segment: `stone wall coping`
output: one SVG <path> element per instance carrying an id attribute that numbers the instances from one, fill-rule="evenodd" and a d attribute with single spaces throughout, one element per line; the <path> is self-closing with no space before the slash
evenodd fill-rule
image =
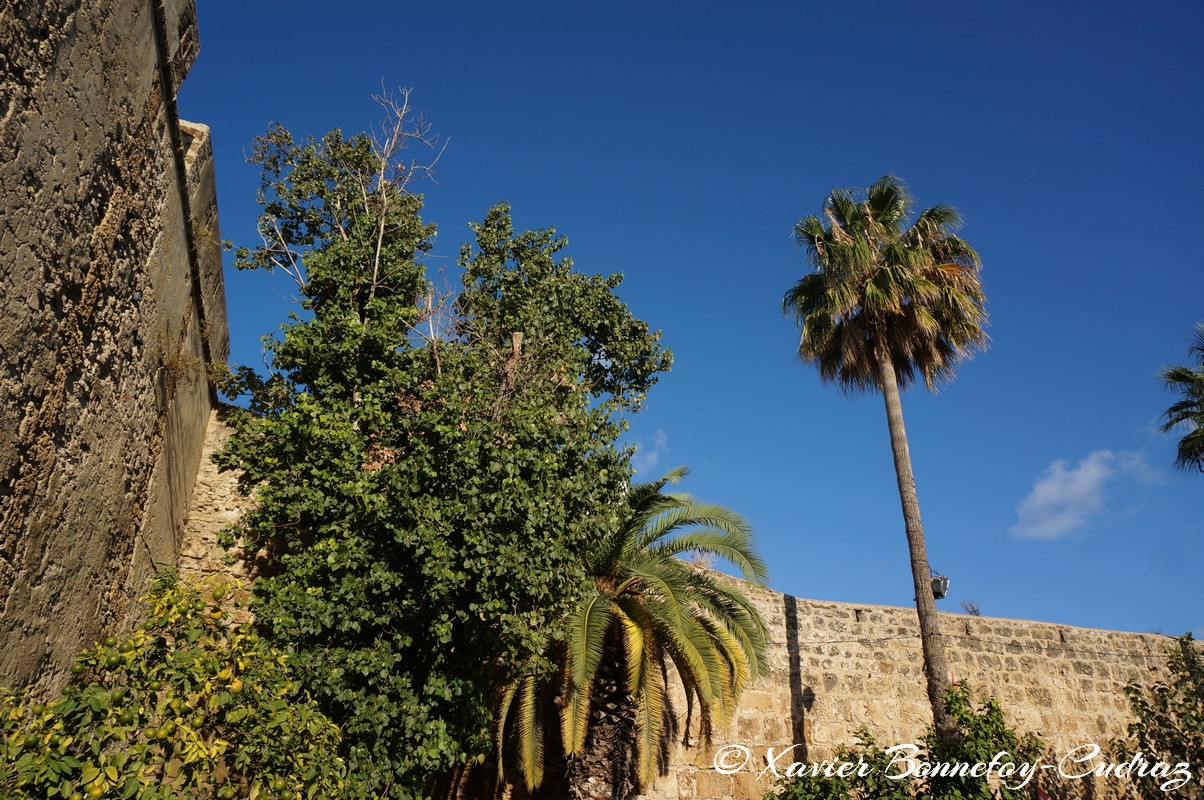
<path id="1" fill-rule="evenodd" d="M 1177 637 L 1166 634 L 1084 626 L 1041 620 L 1013 617 L 976 616 L 947 611 L 937 611 L 941 621 L 954 620 L 976 624 L 1022 625 L 1027 629 L 1042 627 L 1068 632 L 1099 633 L 1119 633 L 1128 636 L 1141 636 L 1153 641 L 1168 643 L 1174 641 Z M 877 610 L 887 612 L 902 612 L 915 614 L 914 607 L 844 601 L 824 600 L 793 596 L 796 601 L 813 607 L 844 608 L 855 611 Z M 771 587 L 753 587 L 757 590 L 787 597 L 792 596 Z"/>

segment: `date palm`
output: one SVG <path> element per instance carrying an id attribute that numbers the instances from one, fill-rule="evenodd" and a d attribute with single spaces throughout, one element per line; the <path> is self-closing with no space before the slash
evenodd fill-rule
<path id="1" fill-rule="evenodd" d="M 1204 322 L 1196 325 L 1193 343 L 1189 348 L 1189 355 L 1194 356 L 1197 362 L 1195 366 L 1179 366 L 1165 367 L 1161 374 L 1167 388 L 1181 392 L 1184 398 L 1168 408 L 1164 416 L 1166 421 L 1160 430 L 1168 432 L 1181 425 L 1187 427 L 1189 431 L 1179 440 L 1175 465 L 1183 471 L 1197 470 L 1204 473 Z"/>
<path id="2" fill-rule="evenodd" d="M 498 728 L 499 764 L 516 763 L 529 791 L 539 787 L 544 778 L 545 727 L 558 727 L 563 786 L 547 791 L 578 798 L 622 798 L 651 783 L 660 771 L 666 734 L 672 725 L 666 682 L 671 664 L 699 718 L 703 737 L 708 739 L 714 722 L 730 718 L 739 695 L 749 681 L 763 673 L 767 631 L 762 617 L 736 584 L 681 560 L 683 554 L 698 553 L 719 557 L 733 564 L 747 580 L 762 585 L 768 571 L 754 551 L 751 529 L 743 518 L 722 506 L 700 503 L 688 495 L 664 491 L 688 473 L 683 467 L 653 482 L 632 487 L 628 495 L 629 517 L 611 535 L 598 541 L 585 558 L 590 584 L 568 622 L 566 641 L 552 657 L 559 667 L 555 680 L 544 683 L 529 675 L 509 686 L 501 703 Z"/>
<path id="3" fill-rule="evenodd" d="M 924 210 L 909 221 L 914 203 L 903 182 L 889 174 L 861 193 L 841 189 L 833 190 L 823 204 L 822 217 L 808 216 L 796 223 L 794 237 L 814 268 L 784 295 L 783 310 L 795 318 L 801 329 L 798 357 L 817 367 L 822 381 L 835 383 L 848 393 L 880 391 L 884 401 L 911 564 L 927 684 L 937 730 L 942 735 L 955 735 L 956 725 L 943 706 L 949 674 L 937 618 L 919 506 L 899 395 L 919 377 L 930 390 L 951 377 L 958 361 L 985 346 L 985 298 L 979 278 L 980 260 L 974 249 L 954 233 L 961 220 L 957 210 L 942 204 Z"/>

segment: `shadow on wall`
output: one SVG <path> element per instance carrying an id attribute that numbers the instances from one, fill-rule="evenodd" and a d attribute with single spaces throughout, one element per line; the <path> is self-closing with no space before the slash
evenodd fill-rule
<path id="1" fill-rule="evenodd" d="M 784 609 L 787 647 L 789 662 L 789 682 L 791 697 L 791 726 L 792 744 L 796 745 L 795 753 L 800 756 L 799 760 L 806 763 L 809 759 L 807 745 L 810 722 L 808 716 L 815 700 L 815 695 L 813 689 L 802 686 L 801 663 L 799 648 L 797 598 L 787 595 L 784 598 Z"/>

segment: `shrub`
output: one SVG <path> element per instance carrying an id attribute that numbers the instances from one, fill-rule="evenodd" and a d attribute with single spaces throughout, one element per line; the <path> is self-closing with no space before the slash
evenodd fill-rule
<path id="1" fill-rule="evenodd" d="M 292 680 L 286 656 L 260 640 L 252 625 L 232 623 L 227 606 L 237 609 L 238 586 L 215 581 L 187 584 L 166 573 L 158 576 L 148 597 L 149 619 L 141 628 L 108 638 L 82 652 L 71 668 L 73 677 L 57 700 L 44 702 L 35 690 L 0 688 L 0 796 L 29 798 L 170 800 L 176 798 L 335 798 L 347 795 L 346 770 L 337 753 L 341 734 Z"/>
<path id="2" fill-rule="evenodd" d="M 1177 798 L 1204 798 L 1204 776 L 1191 777 L 1191 770 L 1204 765 L 1204 663 L 1198 645 L 1189 633 L 1176 640 L 1169 653 L 1169 678 L 1148 688 L 1131 683 L 1125 690 L 1136 721 L 1129 726 L 1130 742 L 1116 742 L 1113 749 L 1121 761 L 1129 761 L 1139 753 L 1149 765 L 1159 762 L 1171 768 L 1158 774 L 1133 775 L 1134 787 L 1139 796 L 1148 800 L 1167 797 L 1171 789 Z"/>

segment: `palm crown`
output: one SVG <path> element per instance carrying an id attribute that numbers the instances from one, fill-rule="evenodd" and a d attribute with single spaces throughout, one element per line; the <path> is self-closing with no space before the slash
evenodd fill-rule
<path id="1" fill-rule="evenodd" d="M 1193 355 L 1198 363 L 1194 366 L 1174 366 L 1165 368 L 1161 373 L 1167 388 L 1181 392 L 1184 398 L 1170 406 L 1164 414 L 1165 423 L 1162 427 L 1162 432 L 1168 432 L 1182 424 L 1190 430 L 1179 440 L 1175 465 L 1184 471 L 1197 470 L 1204 473 L 1204 323 L 1196 325 L 1193 343 L 1189 348 L 1189 355 Z"/>
<path id="2" fill-rule="evenodd" d="M 798 356 L 818 368 L 822 380 L 835 382 L 849 392 L 880 389 L 878 371 L 884 362 L 893 366 L 900 386 L 906 388 L 919 375 L 930 389 L 951 376 L 954 363 L 987 343 L 985 298 L 979 278 L 980 261 L 974 248 L 953 233 L 961 221 L 957 210 L 942 204 L 923 210 L 910 225 L 906 224 L 914 202 L 899 178 L 888 175 L 875 182 L 861 200 L 850 190 L 834 189 L 823 204 L 824 221 L 812 214 L 797 222 L 793 235 L 816 269 L 799 280 L 784 296 L 783 310 L 794 315 L 802 330 Z"/>
<path id="3" fill-rule="evenodd" d="M 713 717 L 728 719 L 745 684 L 764 672 L 768 633 L 760 614 L 735 585 L 678 557 L 691 552 L 717 556 L 735 565 L 747 580 L 763 585 L 767 574 L 766 564 L 753 552 L 751 531 L 745 519 L 722 506 L 700 503 L 688 495 L 663 491 L 667 484 L 677 482 L 688 473 L 682 467 L 653 482 L 634 486 L 628 496 L 630 515 L 627 522 L 597 544 L 585 558 L 592 581 L 568 622 L 568 638 L 557 658 L 561 666 L 558 685 L 541 687 L 532 675 L 519 680 L 505 694 L 499 716 L 499 746 L 502 765 L 510 743 L 527 787 L 538 786 L 542 778 L 543 723 L 549 698 L 559 707 L 558 721 L 565 756 L 580 756 L 585 749 L 600 674 L 609 670 L 621 675 L 619 693 L 634 713 L 634 745 L 636 776 L 646 786 L 655 778 L 668 709 L 665 682 L 667 664 L 671 663 L 700 715 L 703 735 L 709 738 Z"/>

